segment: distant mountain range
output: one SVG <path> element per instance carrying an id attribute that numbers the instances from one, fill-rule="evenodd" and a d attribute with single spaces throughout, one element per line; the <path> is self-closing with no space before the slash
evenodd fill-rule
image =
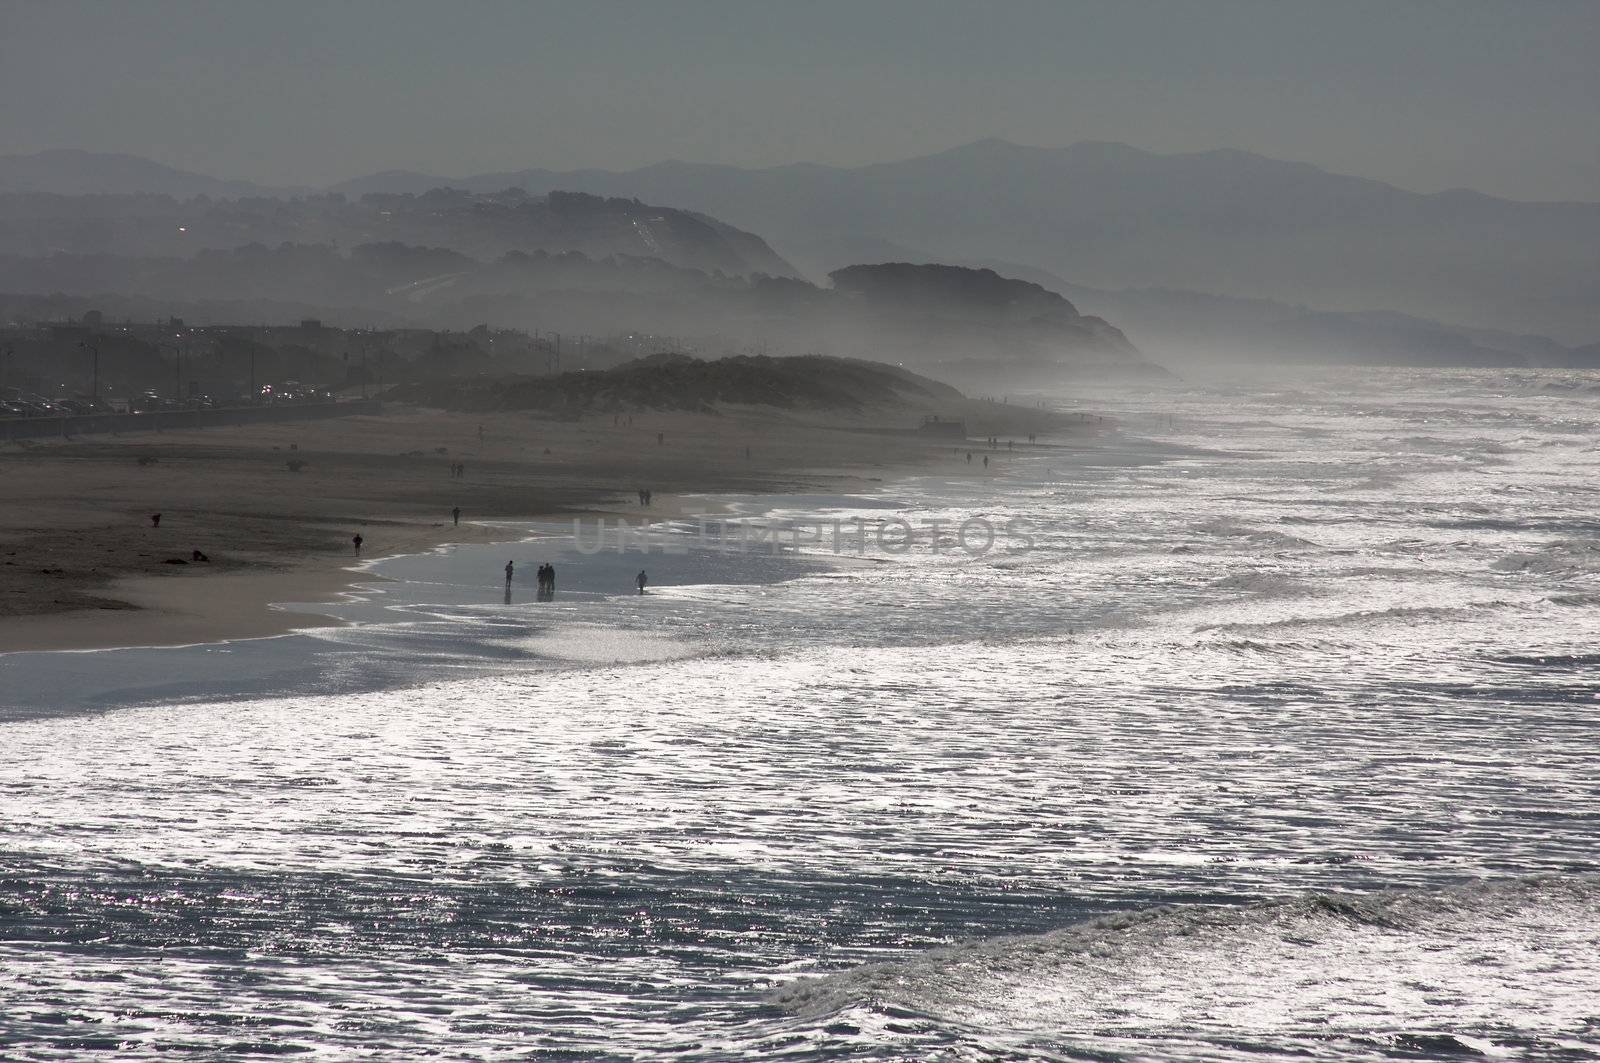
<path id="1" fill-rule="evenodd" d="M 890 259 L 941 261 L 999 260 L 1027 264 L 1099 288 L 1175 288 L 1308 305 L 1330 311 L 1393 311 L 1508 331 L 1546 333 L 1571 344 L 1594 340 L 1600 328 L 1600 203 L 1519 203 L 1460 189 L 1430 195 L 1238 151 L 1161 155 L 1114 143 L 1086 142 L 1055 150 L 985 140 L 931 156 L 847 169 L 805 164 L 763 169 L 667 162 L 628 171 L 534 169 L 452 178 L 395 172 L 344 182 L 335 189 L 355 196 L 368 191 L 418 191 L 441 185 L 482 191 L 518 187 L 535 194 L 557 188 L 638 197 L 706 212 L 767 237 L 784 256 L 814 277 L 846 263 Z"/>
<path id="2" fill-rule="evenodd" d="M 528 169 L 451 178 L 395 170 L 339 184 L 330 196 L 300 196 L 287 204 L 226 198 L 293 194 L 189 174 L 130 157 L 64 151 L 0 158 L 0 188 L 212 196 L 211 203 L 154 203 L 0 194 L 0 252 L 31 256 L 67 251 L 176 256 L 248 243 L 325 242 L 345 247 L 383 240 L 448 249 L 483 261 L 511 250 L 637 255 L 715 273 L 821 276 L 850 263 L 896 261 L 983 264 L 1039 283 L 1126 327 L 1135 341 L 1173 365 L 1191 355 L 1448 364 L 1568 364 L 1600 331 L 1600 203 L 1518 203 L 1460 190 L 1429 195 L 1234 150 L 1163 156 L 1118 144 L 1090 142 L 1049 150 L 987 140 L 927 157 L 848 169 L 806 164 L 764 169 L 668 162 L 629 171 Z M 609 198 L 585 228 L 528 224 L 549 193 L 574 190 Z"/>

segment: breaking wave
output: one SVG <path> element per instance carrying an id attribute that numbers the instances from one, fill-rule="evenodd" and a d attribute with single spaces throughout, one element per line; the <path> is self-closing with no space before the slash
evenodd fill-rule
<path id="1" fill-rule="evenodd" d="M 1448 621 L 1478 617 L 1485 612 L 1509 604 L 1504 602 L 1482 602 L 1459 607 L 1436 606 L 1396 607 L 1378 610 L 1366 610 L 1322 616 L 1299 616 L 1256 622 L 1232 622 L 1202 625 L 1195 628 L 1196 632 L 1244 632 L 1281 631 L 1305 629 L 1318 631 L 1346 626 L 1370 627 L 1391 622 L 1414 624 Z"/>
<path id="2" fill-rule="evenodd" d="M 1155 1044 L 1172 1040 L 1292 1054 L 1318 1044 L 1340 1043 L 1340 1056 L 1491 1054 L 1513 1050 L 1533 1057 L 1600 1049 L 1600 1010 L 1592 991 L 1600 982 L 1600 877 L 1544 877 L 1484 881 L 1439 889 L 1357 894 L 1317 893 L 1241 906 L 1175 905 L 1103 917 L 1037 936 L 998 938 L 932 951 L 906 961 L 869 964 L 830 976 L 801 979 L 772 991 L 769 1002 L 796 1018 L 872 1024 L 874 1015 L 917 1020 L 925 1032 L 982 1031 L 987 1039 L 1070 1048 L 1078 1038 Z"/>

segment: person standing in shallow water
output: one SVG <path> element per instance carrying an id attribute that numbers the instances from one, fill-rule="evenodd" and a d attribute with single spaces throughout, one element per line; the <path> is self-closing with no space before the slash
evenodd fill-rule
<path id="1" fill-rule="evenodd" d="M 359 557 L 364 540 L 361 534 L 357 533 L 352 538 L 352 542 L 355 554 Z"/>
<path id="2" fill-rule="evenodd" d="M 455 506 L 452 510 L 453 525 L 459 526 L 461 511 L 460 506 Z"/>
<path id="3" fill-rule="evenodd" d="M 514 575 L 514 561 L 508 560 L 504 568 L 505 581 L 508 585 L 513 581 Z"/>
<path id="4" fill-rule="evenodd" d="M 636 584 L 640 595 L 644 594 L 648 580 L 647 573 L 641 569 L 636 578 Z"/>

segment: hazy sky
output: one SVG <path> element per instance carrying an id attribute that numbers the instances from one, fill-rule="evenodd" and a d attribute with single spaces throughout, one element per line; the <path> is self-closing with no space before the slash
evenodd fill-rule
<path id="1" fill-rule="evenodd" d="M 321 184 L 382 169 L 415 169 L 448 176 L 531 166 L 622 168 L 670 158 L 758 165 L 811 161 L 848 165 L 920 155 L 987 136 L 1052 147 L 1083 139 L 1119 140 L 1160 152 L 1236 147 L 1429 191 L 1462 186 L 1519 198 L 1600 198 L 1600 0 L 1380 0 L 1049 3 L 851 0 L 506 3 L 440 0 L 213 2 L 0 0 L 0 154 L 63 147 L 129 152 L 204 173 L 276 183 Z"/>

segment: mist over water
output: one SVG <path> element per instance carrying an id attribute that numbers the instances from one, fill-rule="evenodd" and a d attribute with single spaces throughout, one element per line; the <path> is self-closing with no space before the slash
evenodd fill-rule
<path id="1" fill-rule="evenodd" d="M 1581 1058 L 1600 1054 L 1600 781 L 1593 750 L 1600 691 L 1600 489 L 1595 482 L 1600 376 L 1573 372 L 1360 372 L 1072 398 L 1121 422 L 1104 447 L 1002 449 L 989 476 L 961 461 L 869 496 L 732 500 L 738 516 L 1023 520 L 1034 545 L 975 556 L 921 539 L 906 553 L 580 555 L 563 527 L 528 528 L 533 541 L 380 562 L 385 581 L 334 610 L 359 624 L 235 646 L 0 657 L 0 808 L 0 1055 L 13 1059 L 220 1058 L 279 1052 L 445 1058 L 948 1059 Z M 553 559 L 562 575 L 553 603 L 499 577 L 507 555 L 526 573 Z M 651 593 L 631 593 L 637 568 L 650 570 Z"/>

